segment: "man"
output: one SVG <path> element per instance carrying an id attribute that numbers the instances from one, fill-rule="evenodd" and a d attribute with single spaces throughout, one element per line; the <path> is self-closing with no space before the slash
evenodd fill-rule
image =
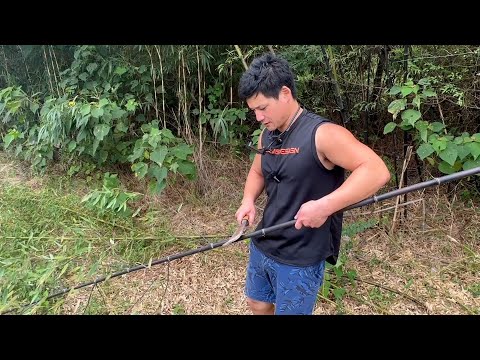
<path id="1" fill-rule="evenodd" d="M 390 180 L 390 174 L 381 158 L 368 147 L 361 143 L 346 129 L 301 107 L 296 97 L 296 87 L 293 74 L 287 60 L 269 53 L 253 60 L 249 68 L 240 78 L 239 95 L 255 113 L 257 120 L 265 127 L 258 141 L 258 149 L 247 177 L 242 202 L 236 213 L 238 223 L 246 216 L 250 224 L 254 223 L 256 213 L 255 202 L 265 187 L 268 199 L 262 219 L 257 229 L 268 227 L 295 219 L 295 226 L 287 229 L 251 239 L 249 260 L 245 290 L 249 307 L 254 314 L 312 314 L 318 291 L 323 279 L 325 261 L 335 264 L 339 251 L 342 222 L 342 214 L 335 214 L 338 210 L 369 197 Z M 351 171 L 351 175 L 344 181 L 344 169 Z"/>

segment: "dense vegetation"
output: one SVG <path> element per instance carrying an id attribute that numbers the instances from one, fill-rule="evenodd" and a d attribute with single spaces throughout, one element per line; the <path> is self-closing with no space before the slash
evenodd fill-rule
<path id="1" fill-rule="evenodd" d="M 24 299 L 37 300 L 48 295 L 44 285 L 67 274 L 73 279 L 81 271 L 75 259 L 80 254 L 90 254 L 88 277 L 104 265 L 112 249 L 96 250 L 92 241 L 106 236 L 114 229 L 124 241 L 117 247 L 126 257 L 109 259 L 109 265 L 130 261 L 149 261 L 131 249 L 145 246 L 149 238 L 161 236 L 153 230 L 145 236 L 146 228 L 134 228 L 130 220 L 147 208 L 145 196 L 162 193 L 167 186 L 195 179 L 197 195 L 212 194 L 213 182 L 206 154 L 212 150 L 242 156 L 248 155 L 246 143 L 259 137 L 258 123 L 243 103 L 238 101 L 236 90 L 239 77 L 254 56 L 271 50 L 290 60 L 297 77 L 299 99 L 304 106 L 325 116 L 348 128 L 360 139 L 381 154 L 392 172 L 392 187 L 424 180 L 431 175 L 440 175 L 480 166 L 480 63 L 480 47 L 464 45 L 433 46 L 385 45 L 254 45 L 172 45 L 2 45 L 0 57 L 0 145 L 2 150 L 42 175 L 60 163 L 65 177 L 97 181 L 98 188 L 86 190 L 81 198 L 73 197 L 59 198 L 49 187 L 37 195 L 46 207 L 41 211 L 34 210 L 39 200 L 26 195 L 25 188 L 4 188 L 2 234 L 18 239 L 21 248 L 2 242 L 2 265 L 26 270 L 13 273 L 3 269 L 0 277 L 16 276 L 22 284 L 21 297 L 15 300 L 14 283 L 2 289 L 3 304 L 20 302 Z M 475 199 L 479 196 L 480 182 L 478 176 L 465 180 L 461 195 L 463 200 Z M 120 180 L 130 173 L 147 184 L 148 194 Z M 14 202 L 31 211 L 12 224 L 9 219 L 18 211 L 10 208 Z M 173 241 L 170 234 L 160 234 L 166 243 Z M 152 254 L 165 244 L 161 242 L 152 247 Z M 36 211 L 45 220 L 29 218 Z M 64 240 L 59 241 L 53 234 L 62 233 Z M 38 254 L 27 261 L 24 254 Z M 98 222 L 103 222 L 106 228 L 97 229 Z M 32 272 L 33 263 L 42 263 Z M 60 248 L 66 251 L 53 256 Z M 117 239 L 110 235 L 113 246 Z M 404 160 L 409 168 L 402 169 Z"/>

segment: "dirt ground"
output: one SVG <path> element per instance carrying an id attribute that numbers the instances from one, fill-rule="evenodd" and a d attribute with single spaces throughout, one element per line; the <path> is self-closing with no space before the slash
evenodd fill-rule
<path id="1" fill-rule="evenodd" d="M 344 282 L 345 296 L 338 302 L 333 295 L 318 300 L 314 314 L 480 314 L 480 300 L 478 292 L 480 259 L 477 226 L 480 220 L 478 209 L 472 208 L 449 212 L 446 199 L 436 198 L 433 192 L 426 209 L 432 212 L 423 219 L 423 200 L 409 206 L 409 220 L 400 225 L 390 236 L 388 226 L 378 226 L 367 230 L 350 239 L 345 237 L 341 247 L 347 247 L 345 270 L 354 270 L 357 274 L 355 284 Z M 249 315 L 244 293 L 245 271 L 248 259 L 248 245 L 245 239 L 228 247 L 204 252 L 120 277 L 97 289 L 82 290 L 75 297 L 75 306 L 70 305 L 69 313 L 82 313 L 90 295 L 107 306 L 109 314 L 182 314 Z M 346 223 L 372 217 L 392 217 L 394 210 L 369 215 L 357 215 L 351 218 L 346 217 Z M 119 307 L 115 299 L 123 299 L 128 306 Z M 173 250 L 161 257 L 179 252 Z M 445 219 L 442 223 L 436 221 L 438 217 Z M 462 213 L 461 221 L 457 211 Z M 73 305 L 73 299 L 66 302 Z"/>
<path id="2" fill-rule="evenodd" d="M 334 296 L 319 297 L 314 314 L 480 314 L 480 246 L 479 235 L 480 211 L 476 202 L 462 203 L 456 195 L 446 194 L 443 186 L 412 193 L 408 199 L 416 202 L 396 209 L 396 229 L 391 229 L 396 207 L 393 201 L 353 210 L 345 215 L 345 225 L 376 218 L 379 224 L 350 238 L 344 237 L 342 245 L 346 261 L 343 269 L 356 271 L 356 281 L 335 284 L 346 291 L 342 298 L 336 300 Z M 87 314 L 95 304 L 101 304 L 103 314 L 158 314 L 249 315 L 244 293 L 245 271 L 248 259 L 248 243 L 244 240 L 227 247 L 196 254 L 119 277 L 93 287 L 81 289 L 66 297 L 63 311 L 67 314 Z M 233 220 L 248 166 L 221 168 L 225 161 L 211 164 L 210 168 L 217 166 L 219 173 L 230 175 L 208 174 L 217 180 L 204 183 L 205 202 L 190 199 L 191 190 L 170 189 L 156 201 L 164 213 L 170 214 L 170 228 L 176 235 L 209 234 L 231 234 L 236 229 Z M 33 191 L 42 185 L 42 178 L 27 177 L 24 171 L 12 162 L 1 161 L 1 182 L 29 184 Z M 157 254 L 159 258 L 182 251 L 180 247 L 170 249 L 167 253 Z M 401 221 L 400 212 L 408 208 L 407 219 Z M 260 215 L 265 202 L 262 198 L 258 205 Z M 203 244 L 219 239 L 204 239 Z"/>

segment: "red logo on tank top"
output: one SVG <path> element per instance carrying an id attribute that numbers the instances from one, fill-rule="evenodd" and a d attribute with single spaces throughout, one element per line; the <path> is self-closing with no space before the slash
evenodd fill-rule
<path id="1" fill-rule="evenodd" d="M 300 152 L 300 148 L 298 147 L 291 147 L 293 148 L 289 148 L 275 149 L 267 150 L 266 152 L 273 155 L 282 155 L 297 154 Z"/>

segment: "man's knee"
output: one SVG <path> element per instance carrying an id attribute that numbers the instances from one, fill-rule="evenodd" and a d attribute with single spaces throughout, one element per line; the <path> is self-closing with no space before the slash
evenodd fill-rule
<path id="1" fill-rule="evenodd" d="M 256 315 L 273 315 L 274 313 L 274 306 L 273 304 L 255 300 L 252 299 L 247 297 L 247 303 L 251 311 Z"/>

